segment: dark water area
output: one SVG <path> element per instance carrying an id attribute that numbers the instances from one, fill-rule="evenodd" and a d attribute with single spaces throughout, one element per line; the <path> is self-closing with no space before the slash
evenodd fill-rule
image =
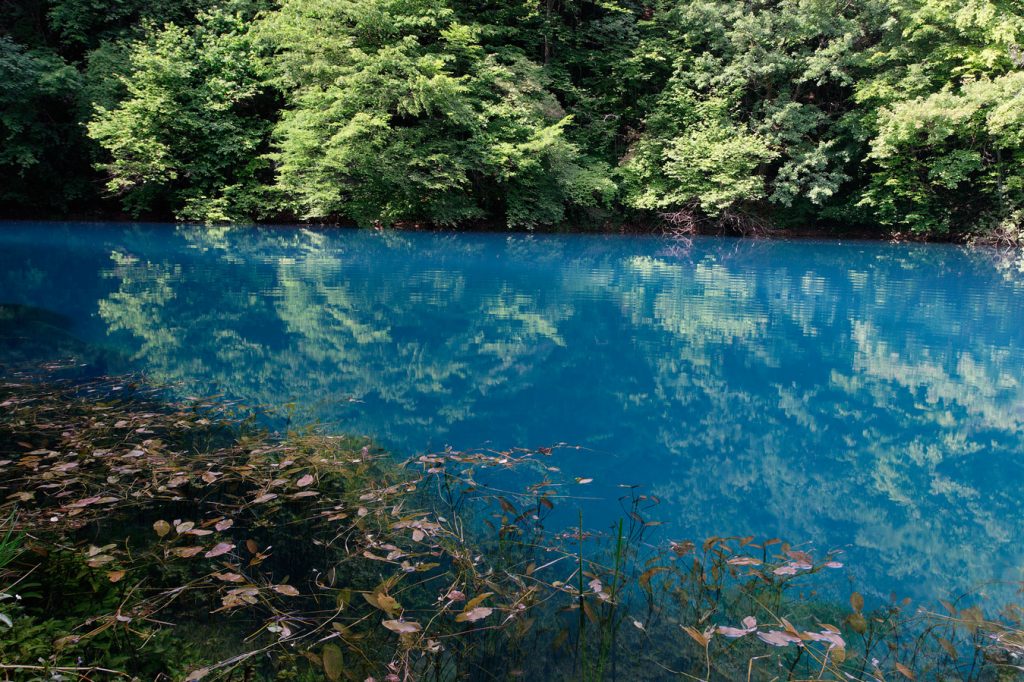
<path id="1" fill-rule="evenodd" d="M 444 449 L 534 447 L 568 443 L 550 458 L 576 499 L 563 505 L 567 524 L 581 507 L 586 524 L 600 529 L 618 517 L 623 483 L 661 498 L 651 517 L 663 522 L 652 541 L 732 535 L 782 538 L 820 555 L 842 549 L 844 568 L 832 580 L 845 585 L 848 578 L 870 598 L 945 596 L 980 587 L 996 596 L 1024 577 L 1024 269 L 994 252 L 951 246 L 700 238 L 685 242 L 648 237 L 411 233 L 342 230 L 20 222 L 0 224 L 0 301 L 21 317 L 8 316 L 0 342 L 23 353 L 34 342 L 50 351 L 94 349 L 107 370 L 141 370 L 187 395 L 223 393 L 251 404 L 290 409 L 296 422 L 318 422 L 330 432 L 368 434 L 401 457 Z"/>

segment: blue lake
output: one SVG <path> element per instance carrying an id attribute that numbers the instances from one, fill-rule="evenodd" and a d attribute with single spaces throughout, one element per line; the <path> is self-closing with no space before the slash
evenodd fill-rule
<path id="1" fill-rule="evenodd" d="M 691 243 L 648 237 L 409 233 L 371 231 L 53 223 L 0 223 L 0 302 L 34 306 L 66 316 L 69 333 L 104 349 L 110 371 L 140 370 L 188 395 L 222 392 L 256 406 L 294 403 L 294 420 L 319 422 L 329 431 L 367 434 L 401 457 L 445 448 L 575 445 L 555 451 L 550 461 L 566 476 L 594 479 L 572 488 L 589 526 L 600 527 L 619 515 L 620 484 L 634 484 L 662 500 L 650 516 L 661 521 L 652 542 L 727 534 L 779 537 L 822 555 L 831 548 L 844 550 L 842 576 L 871 598 L 944 596 L 984 584 L 1024 578 L 1024 268 L 990 251 L 945 246 L 699 238 Z"/>

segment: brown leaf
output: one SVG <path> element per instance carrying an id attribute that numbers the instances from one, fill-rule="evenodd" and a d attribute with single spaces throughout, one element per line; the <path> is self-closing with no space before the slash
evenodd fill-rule
<path id="1" fill-rule="evenodd" d="M 710 642 L 709 638 L 699 631 L 691 626 L 681 626 L 684 631 L 702 647 L 706 647 Z"/>
<path id="2" fill-rule="evenodd" d="M 180 547 L 172 549 L 172 553 L 177 556 L 183 558 L 191 558 L 202 552 L 204 548 L 200 546 L 193 546 L 189 547 Z"/>
<path id="3" fill-rule="evenodd" d="M 306 487 L 312 484 L 315 480 L 313 476 L 308 474 L 299 479 L 295 484 L 299 487 Z"/>
<path id="4" fill-rule="evenodd" d="M 236 583 L 246 581 L 243 575 L 231 572 L 213 573 L 214 578 L 225 582 Z"/>
<path id="5" fill-rule="evenodd" d="M 169 534 L 171 530 L 171 525 L 167 521 L 163 520 L 159 520 L 153 523 L 153 527 L 158 536 L 162 538 Z"/>
<path id="6" fill-rule="evenodd" d="M 126 573 L 124 570 L 115 570 L 107 572 L 107 576 L 111 583 L 116 583 L 122 580 Z"/>
<path id="7" fill-rule="evenodd" d="M 493 609 L 489 607 L 477 607 L 464 611 L 457 615 L 455 620 L 458 622 L 475 622 L 483 619 L 489 616 L 493 611 Z"/>
<path id="8" fill-rule="evenodd" d="M 785 647 L 793 643 L 800 644 L 802 641 L 800 637 L 781 631 L 774 630 L 766 632 L 758 632 L 757 637 L 769 645 L 779 647 Z"/>
<path id="9" fill-rule="evenodd" d="M 864 601 L 863 597 L 860 593 L 855 591 L 851 594 L 850 599 L 850 603 L 853 610 L 858 613 L 862 611 L 864 605 Z"/>
<path id="10" fill-rule="evenodd" d="M 207 558 L 213 558 L 227 553 L 234 549 L 235 545 L 230 543 L 222 542 L 217 544 L 204 555 Z"/>
<path id="11" fill-rule="evenodd" d="M 252 539 L 248 539 L 246 542 L 246 547 L 251 554 L 257 554 L 259 547 L 257 543 Z"/>
<path id="12" fill-rule="evenodd" d="M 642 573 L 639 578 L 639 583 L 643 589 L 649 592 L 651 588 L 650 582 L 653 576 L 658 573 L 670 571 L 667 567 L 655 566 Z"/>
<path id="13" fill-rule="evenodd" d="M 911 669 L 906 666 L 902 664 L 897 662 L 895 665 L 896 670 L 902 675 L 908 679 L 912 680 L 916 680 L 916 675 Z"/>
<path id="14" fill-rule="evenodd" d="M 285 584 L 281 584 L 272 586 L 273 591 L 286 596 L 299 596 L 300 592 L 293 586 Z"/>
<path id="15" fill-rule="evenodd" d="M 266 493 L 259 496 L 253 500 L 253 504 L 260 504 L 268 502 L 279 497 L 273 493 Z"/>
<path id="16" fill-rule="evenodd" d="M 214 528 L 218 531 L 224 531 L 232 527 L 234 523 L 232 519 L 223 519 L 215 524 Z"/>
<path id="17" fill-rule="evenodd" d="M 401 634 L 418 632 L 422 629 L 419 623 L 413 621 L 393 620 L 385 620 L 381 622 L 383 626 L 392 631 Z"/>

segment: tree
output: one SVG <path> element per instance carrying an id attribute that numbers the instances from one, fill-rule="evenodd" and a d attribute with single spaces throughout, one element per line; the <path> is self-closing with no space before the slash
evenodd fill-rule
<path id="1" fill-rule="evenodd" d="M 81 83 L 78 72 L 53 51 L 44 47 L 30 48 L 15 42 L 7 36 L 0 36 L 0 175 L 5 179 L 0 185 L 0 205 L 6 204 L 37 209 L 44 204 L 64 206 L 66 201 L 85 191 L 83 169 L 76 164 L 74 155 L 68 155 L 67 149 L 81 143 L 76 127 L 76 95 Z"/>
<path id="2" fill-rule="evenodd" d="M 285 0 L 279 12 L 266 18 L 260 32 L 273 47 L 275 82 L 289 102 L 275 133 L 280 188 L 294 199 L 295 211 L 311 219 L 340 214 L 361 223 L 411 221 L 452 224 L 488 219 L 523 228 L 560 222 L 570 209 L 592 207 L 609 200 L 615 189 L 605 166 L 586 157 L 565 135 L 572 120 L 547 88 L 544 71 L 515 47 L 485 48 L 480 41 L 488 26 L 461 23 L 445 0 Z"/>
<path id="3" fill-rule="evenodd" d="M 658 5 L 637 54 L 672 64 L 674 72 L 646 115 L 643 131 L 623 161 L 626 202 L 635 207 L 665 212 L 692 211 L 714 218 L 737 213 L 768 215 L 783 220 L 824 212 L 842 198 L 842 188 L 851 176 L 850 162 L 862 154 L 863 143 L 850 134 L 845 115 L 853 109 L 852 94 L 861 46 L 871 40 L 872 28 L 880 21 L 874 1 L 838 2 L 834 0 L 780 0 L 752 3 L 740 0 L 726 1 L 668 2 Z"/>
<path id="4" fill-rule="evenodd" d="M 130 53 L 130 76 L 121 77 L 127 97 L 112 109 L 100 104 L 88 128 L 90 136 L 102 145 L 111 158 L 100 166 L 109 176 L 107 188 L 121 198 L 127 210 L 135 215 L 162 208 L 185 220 L 228 221 L 264 217 L 275 212 L 274 194 L 268 190 L 269 162 L 265 157 L 275 103 L 265 84 L 262 66 L 245 21 L 253 13 L 234 9 L 201 14 L 197 26 L 187 28 L 171 24 L 152 30 L 147 40 L 135 44 Z"/>
<path id="5" fill-rule="evenodd" d="M 988 0 L 905 0 L 894 5 L 894 21 L 883 42 L 870 54 L 876 74 L 859 85 L 857 96 L 872 126 L 870 161 L 876 166 L 860 203 L 871 208 L 882 224 L 921 233 L 936 234 L 989 229 L 1019 240 L 1024 223 L 1024 71 L 1012 58 L 1024 38 L 1024 12 L 1017 3 Z"/>

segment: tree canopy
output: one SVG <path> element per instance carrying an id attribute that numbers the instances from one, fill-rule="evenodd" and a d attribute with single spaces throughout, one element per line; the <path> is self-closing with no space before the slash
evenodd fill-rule
<path id="1" fill-rule="evenodd" d="M 1010 0 L 508 0 L 198 0 L 169 4 L 148 0 L 10 0 L 0 24 L 0 170 L 6 179 L 0 201 L 7 212 L 87 211 L 203 221 L 286 219 L 343 220 L 360 224 L 497 225 L 527 228 L 565 224 L 584 227 L 663 220 L 744 230 L 756 225 L 896 231 L 938 236 L 988 235 L 1019 240 L 1024 222 L 1024 9 Z"/>

